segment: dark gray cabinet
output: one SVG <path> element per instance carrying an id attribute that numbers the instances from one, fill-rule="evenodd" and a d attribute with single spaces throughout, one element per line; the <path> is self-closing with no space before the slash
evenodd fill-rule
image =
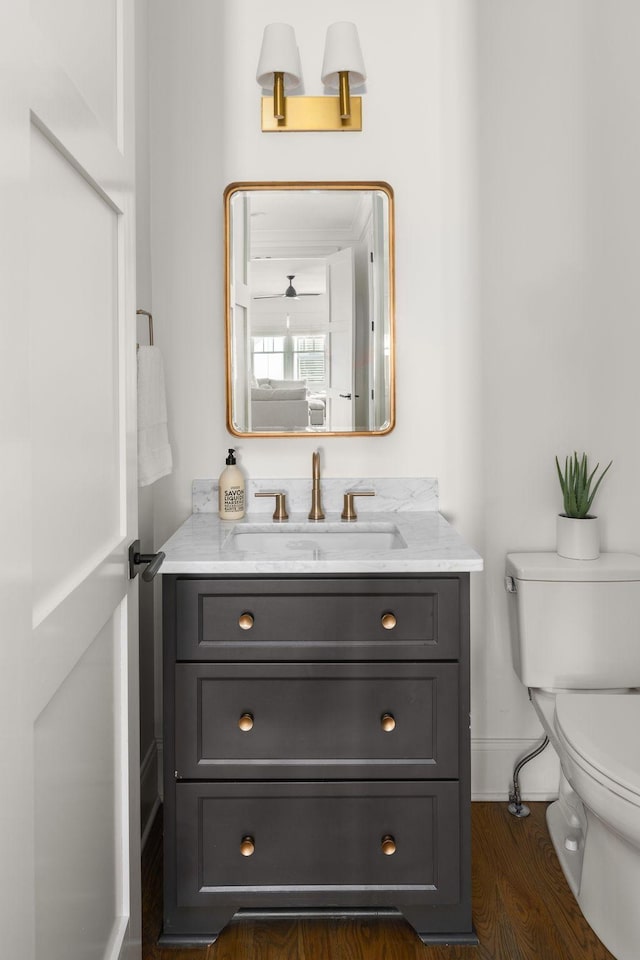
<path id="1" fill-rule="evenodd" d="M 235 913 L 281 916 L 403 912 L 425 941 L 475 942 L 471 923 L 469 789 L 468 574 L 443 576 L 230 577 L 163 576 L 165 713 L 164 942 L 212 941 Z"/>

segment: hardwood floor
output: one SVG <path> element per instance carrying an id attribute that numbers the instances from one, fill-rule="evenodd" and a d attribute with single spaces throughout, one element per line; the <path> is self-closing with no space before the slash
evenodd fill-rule
<path id="1" fill-rule="evenodd" d="M 161 948 L 156 944 L 162 922 L 162 878 L 161 815 L 156 820 L 143 855 L 143 960 L 615 960 L 587 925 L 567 885 L 548 835 L 544 818 L 546 803 L 531 803 L 531 817 L 520 821 L 509 815 L 505 803 L 473 803 L 472 808 L 473 848 L 473 915 L 480 946 L 425 946 L 405 920 L 273 921 L 233 921 L 214 944 L 204 948 Z"/>

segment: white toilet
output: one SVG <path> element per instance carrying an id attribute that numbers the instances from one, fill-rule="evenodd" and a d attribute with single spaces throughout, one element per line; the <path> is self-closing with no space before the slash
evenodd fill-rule
<path id="1" fill-rule="evenodd" d="M 617 960 L 640 960 L 640 555 L 603 554 L 595 561 L 568 560 L 553 553 L 520 553 L 507 555 L 506 584 L 509 595 L 513 663 L 520 680 L 529 688 L 532 702 L 563 768 L 558 799 L 547 808 L 547 824 L 563 870 L 587 921 Z"/>

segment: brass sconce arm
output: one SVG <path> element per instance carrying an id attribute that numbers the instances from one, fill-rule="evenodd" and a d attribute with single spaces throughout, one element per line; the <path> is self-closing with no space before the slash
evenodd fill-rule
<path id="1" fill-rule="evenodd" d="M 284 79 L 284 72 L 274 72 L 273 115 L 275 120 L 285 120 L 285 102 Z"/>
<path id="2" fill-rule="evenodd" d="M 350 90 L 349 87 L 349 71 L 339 71 L 339 110 L 341 119 L 349 119 L 351 115 Z"/>

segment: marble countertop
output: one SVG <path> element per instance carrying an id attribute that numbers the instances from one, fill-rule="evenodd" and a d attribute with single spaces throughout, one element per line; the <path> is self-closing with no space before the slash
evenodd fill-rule
<path id="1" fill-rule="evenodd" d="M 249 514 L 239 521 L 221 521 L 215 513 L 193 513 L 161 548 L 167 555 L 159 572 L 170 574 L 271 574 L 420 573 L 480 571 L 483 565 L 482 558 L 436 510 L 418 511 L 403 512 L 369 512 L 355 523 L 341 524 L 339 513 L 327 513 L 326 520 L 309 525 L 306 514 L 291 514 L 287 524 L 270 524 L 264 513 Z M 396 542 L 406 544 L 398 548 L 371 545 L 367 548 L 342 548 L 337 535 L 329 549 L 314 547 L 313 534 L 318 531 L 318 543 L 323 540 L 322 533 L 345 528 L 350 532 L 397 530 Z M 286 542 L 280 543 L 280 538 L 271 538 L 276 544 L 272 549 L 262 544 L 259 552 L 238 547 L 244 537 L 233 534 L 236 527 L 245 527 L 244 532 L 263 531 L 278 527 L 294 549 L 288 551 Z"/>

